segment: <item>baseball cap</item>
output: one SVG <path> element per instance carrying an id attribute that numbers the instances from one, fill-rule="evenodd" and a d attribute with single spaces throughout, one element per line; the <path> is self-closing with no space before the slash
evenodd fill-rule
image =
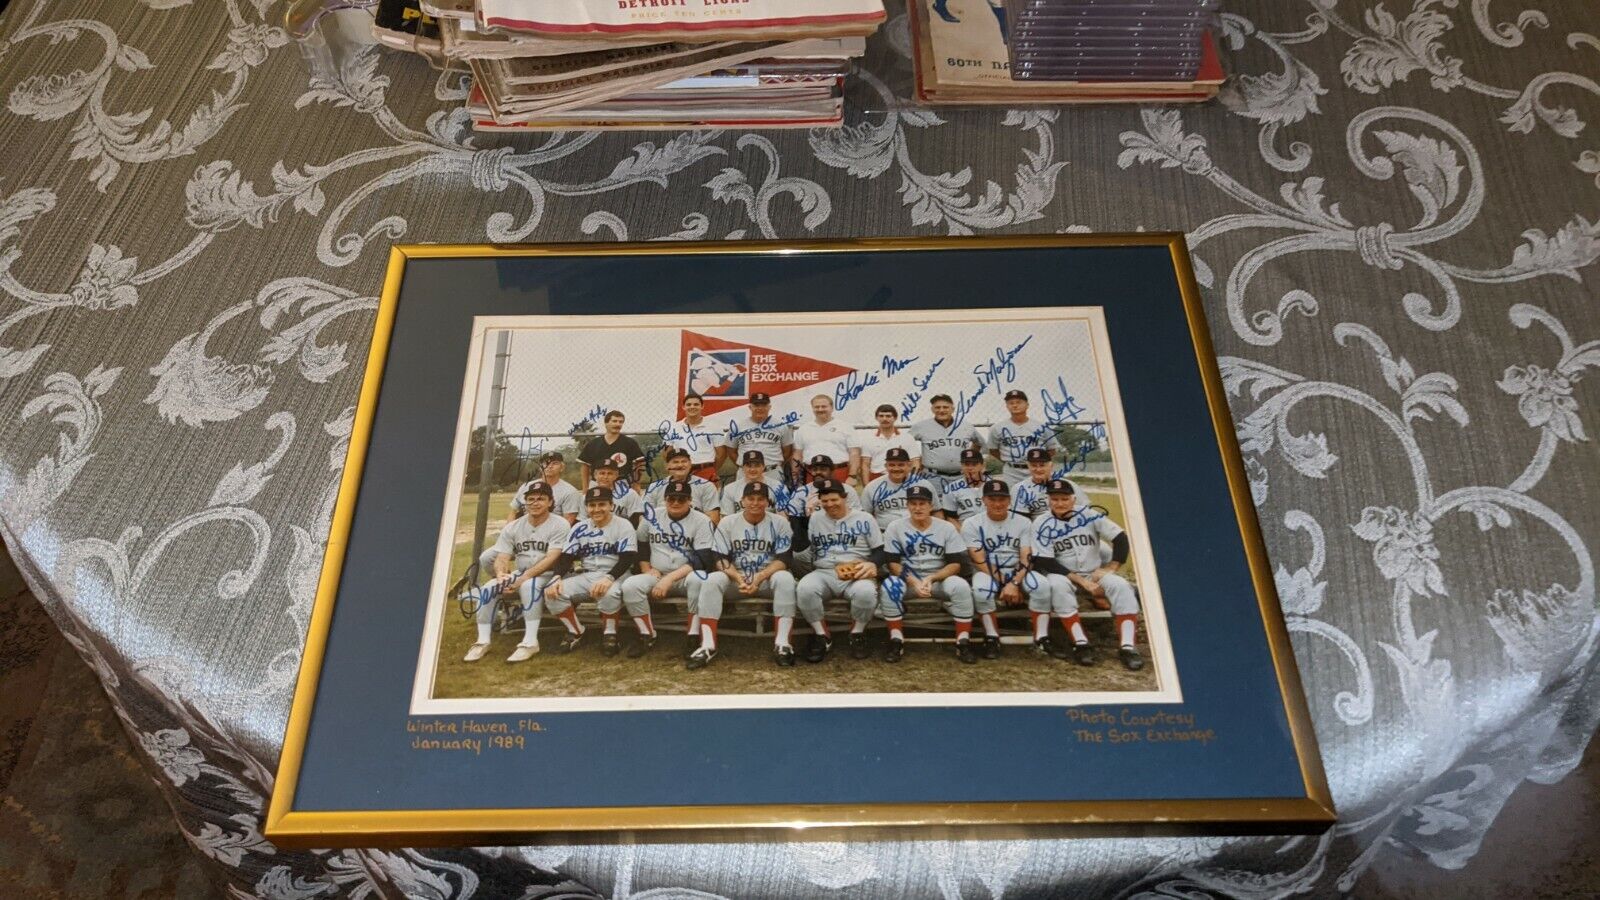
<path id="1" fill-rule="evenodd" d="M 833 467 L 834 463 L 830 457 L 824 454 L 820 454 L 812 457 L 809 463 L 809 467 Z"/>
<path id="2" fill-rule="evenodd" d="M 741 465 L 745 465 L 760 464 L 765 465 L 766 461 L 764 454 L 758 450 L 748 450 L 741 456 Z"/>
<path id="3" fill-rule="evenodd" d="M 905 497 L 908 502 L 912 500 L 919 500 L 932 501 L 933 497 L 931 489 L 923 485 L 914 485 L 906 489 Z"/>
<path id="4" fill-rule="evenodd" d="M 671 481 L 666 487 L 664 493 L 664 498 L 671 499 L 677 498 L 686 499 L 691 496 L 691 492 L 689 483 L 685 481 Z"/>
<path id="5" fill-rule="evenodd" d="M 548 451 L 542 454 L 540 458 L 541 462 L 565 462 L 564 456 L 560 452 L 554 451 Z"/>
<path id="6" fill-rule="evenodd" d="M 608 458 L 599 461 L 594 467 L 596 470 L 603 469 L 610 469 L 620 471 L 620 467 L 615 460 Z"/>
<path id="7" fill-rule="evenodd" d="M 596 486 L 586 490 L 584 497 L 586 503 L 601 501 L 610 502 L 614 502 L 613 490 Z"/>
<path id="8" fill-rule="evenodd" d="M 845 488 L 839 481 L 829 478 L 815 480 L 814 485 L 819 496 L 828 493 L 834 493 L 842 495 L 845 493 Z"/>
<path id="9" fill-rule="evenodd" d="M 1048 448 L 1038 447 L 1028 449 L 1026 456 L 1027 462 L 1047 462 L 1051 460 L 1051 453 Z"/>
<path id="10" fill-rule="evenodd" d="M 910 457 L 908 451 L 901 447 L 895 447 L 887 450 L 884 457 L 885 461 L 910 462 Z"/>
<path id="11" fill-rule="evenodd" d="M 687 450 L 679 447 L 674 447 L 665 454 L 664 459 L 669 461 L 676 458 L 690 458 L 691 456 Z"/>
<path id="12" fill-rule="evenodd" d="M 770 403 L 770 395 L 764 392 L 753 392 L 749 398 L 749 404 L 755 404 Z"/>
<path id="13" fill-rule="evenodd" d="M 769 487 L 764 481 L 747 482 L 742 491 L 742 496 L 746 497 L 753 496 L 759 496 L 771 500 L 771 492 Z"/>
<path id="14" fill-rule="evenodd" d="M 1071 482 L 1064 479 L 1052 479 L 1046 483 L 1046 494 L 1066 494 L 1071 495 L 1076 494 L 1076 488 Z"/>
<path id="15" fill-rule="evenodd" d="M 960 456 L 960 462 L 964 464 L 967 463 L 980 463 L 984 462 L 982 452 L 972 448 L 968 448 L 961 451 Z"/>
<path id="16" fill-rule="evenodd" d="M 982 493 L 983 497 L 998 496 L 1010 497 L 1010 486 L 1004 480 L 996 479 L 986 480 L 983 486 Z"/>
<path id="17" fill-rule="evenodd" d="M 1026 400 L 1027 396 L 1025 392 L 1016 388 L 1005 393 L 1004 398 L 1007 401 L 1015 399 L 1021 399 Z"/>
<path id="18" fill-rule="evenodd" d="M 542 480 L 535 480 L 528 485 L 524 491 L 524 496 L 531 494 L 540 494 L 546 496 L 553 496 L 553 492 L 550 486 Z"/>

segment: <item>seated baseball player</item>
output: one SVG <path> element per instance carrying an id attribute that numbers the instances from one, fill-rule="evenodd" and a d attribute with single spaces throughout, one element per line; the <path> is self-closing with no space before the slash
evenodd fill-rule
<path id="1" fill-rule="evenodd" d="M 1065 467 L 1058 471 L 1054 465 L 1052 451 L 1047 447 L 1032 447 L 1026 453 L 1028 477 L 1017 484 L 1013 491 L 1014 495 L 1013 512 L 1035 521 L 1048 514 L 1049 506 L 1047 486 L 1052 479 L 1064 478 Z M 1087 508 L 1089 504 L 1088 496 L 1080 491 L 1077 500 L 1078 507 Z"/>
<path id="2" fill-rule="evenodd" d="M 579 491 L 563 479 L 565 464 L 564 458 L 559 452 L 549 451 L 540 456 L 542 471 L 541 477 L 524 483 L 516 490 L 510 501 L 507 522 L 513 522 L 525 513 L 524 496 L 527 490 L 535 484 L 543 482 L 550 489 L 553 499 L 551 512 L 559 517 L 565 518 L 569 525 L 575 523 L 582 510 L 582 497 Z M 491 544 L 479 557 L 479 570 L 493 570 L 495 551 Z"/>
<path id="3" fill-rule="evenodd" d="M 691 651 L 686 664 L 691 671 L 709 665 L 717 655 L 717 628 L 726 602 L 752 596 L 771 599 L 775 626 L 774 658 L 779 666 L 794 666 L 795 654 L 789 640 L 796 608 L 796 582 L 789 568 L 791 561 L 791 530 L 786 516 L 770 512 L 773 491 L 764 481 L 749 481 L 743 489 L 740 514 L 728 516 L 717 527 L 713 549 L 717 564 L 695 596 L 692 623 L 698 623 L 699 645 Z"/>
<path id="4" fill-rule="evenodd" d="M 906 515 L 906 490 L 914 484 L 928 487 L 933 494 L 935 504 L 939 503 L 939 488 L 932 478 L 912 477 L 912 457 L 904 447 L 892 447 L 884 453 L 885 474 L 867 484 L 863 492 L 864 510 L 875 517 L 881 530 Z"/>
<path id="5" fill-rule="evenodd" d="M 814 485 L 821 497 L 821 510 L 813 514 L 808 523 L 807 534 L 816 569 L 802 578 L 797 587 L 797 602 L 800 613 L 813 628 L 806 656 L 808 662 L 821 662 L 832 646 L 824 615 L 824 606 L 827 599 L 843 597 L 849 600 L 852 625 L 849 642 L 853 659 L 865 659 L 869 654 L 865 633 L 877 605 L 877 578 L 880 566 L 885 562 L 882 533 L 876 521 L 863 510 L 849 510 L 843 484 L 830 478 Z"/>
<path id="6" fill-rule="evenodd" d="M 595 486 L 612 491 L 615 515 L 625 519 L 632 525 L 637 526 L 642 518 L 644 503 L 640 493 L 632 487 L 630 483 L 620 480 L 620 470 L 616 462 L 609 459 L 598 461 L 593 471 Z"/>
<path id="7" fill-rule="evenodd" d="M 666 476 L 650 484 L 644 491 L 643 500 L 645 506 L 662 506 L 666 489 L 671 482 L 684 482 L 690 485 L 692 508 L 706 514 L 714 525 L 720 520 L 719 491 L 715 484 L 692 473 L 691 455 L 687 451 L 673 447 L 666 453 L 665 460 Z"/>
<path id="8" fill-rule="evenodd" d="M 790 493 L 785 510 L 794 534 L 797 551 L 794 555 L 794 565 L 790 568 L 799 578 L 813 569 L 813 558 L 806 535 L 810 517 L 821 508 L 820 496 L 815 485 L 817 481 L 835 477 L 833 473 L 840 467 L 833 464 L 830 456 L 818 455 L 810 459 L 806 472 L 806 477 L 799 486 Z M 858 492 L 847 482 L 841 481 L 848 508 L 853 510 L 862 507 Z"/>
<path id="9" fill-rule="evenodd" d="M 747 450 L 740 459 L 740 470 L 734 480 L 722 488 L 720 508 L 721 517 L 736 516 L 741 510 L 744 485 L 757 482 L 766 483 L 770 489 L 773 507 L 781 509 L 786 506 L 788 498 L 779 476 L 779 470 L 768 470 L 765 456 L 758 450 Z"/>
<path id="10" fill-rule="evenodd" d="M 601 647 L 603 655 L 614 656 L 621 650 L 616 623 L 623 604 L 620 579 L 637 561 L 636 528 L 614 513 L 613 488 L 596 485 L 585 492 L 585 508 L 589 516 L 572 527 L 556 565 L 560 575 L 551 581 L 545 592 L 545 607 L 561 620 L 569 632 L 559 649 L 564 654 L 577 648 L 586 631 L 577 618 L 574 604 L 586 598 L 596 600 L 604 626 Z M 648 605 L 635 605 L 629 608 L 641 638 L 629 651 L 629 658 L 641 656 L 653 646 L 656 636 Z M 577 572 L 567 573 L 575 565 Z"/>
<path id="11" fill-rule="evenodd" d="M 969 448 L 960 452 L 960 477 L 948 482 L 942 493 L 941 511 L 946 519 L 958 525 L 970 518 L 983 512 L 982 490 L 984 481 L 985 461 L 981 451 Z"/>
<path id="12" fill-rule="evenodd" d="M 715 527 L 708 516 L 692 506 L 693 489 L 689 481 L 669 482 L 663 492 L 663 507 L 645 506 L 644 520 L 638 531 L 639 573 L 624 579 L 621 590 L 622 603 L 632 612 L 649 609 L 651 600 L 663 600 L 670 596 L 686 597 L 690 613 L 690 634 L 695 633 L 693 614 L 696 598 L 709 567 Z M 649 649 L 643 640 L 630 651 L 630 657 L 640 655 Z"/>
<path id="13" fill-rule="evenodd" d="M 1031 609 L 1037 602 L 1048 612 L 1050 599 L 1048 586 L 1032 572 L 1029 566 L 1032 522 L 1011 511 L 1012 500 L 1009 485 L 1002 479 L 992 479 L 985 482 L 983 489 L 984 514 L 970 517 L 960 529 L 975 568 L 972 579 L 975 609 L 985 629 L 984 658 L 995 659 L 1000 655 L 999 633 L 995 613 L 998 605 L 1017 607 L 1028 601 Z M 1048 645 L 1036 643 L 1035 650 L 1048 652 Z"/>
<path id="14" fill-rule="evenodd" d="M 917 484 L 906 490 L 908 517 L 893 522 L 883 534 L 889 575 L 884 578 L 880 590 L 879 612 L 886 621 L 890 639 L 884 654 L 885 662 L 898 662 L 904 656 L 903 621 L 905 601 L 913 599 L 938 598 L 954 619 L 957 657 L 962 663 L 971 664 L 978 660 L 969 640 L 974 606 L 971 586 L 959 573 L 967 557 L 966 545 L 954 525 L 933 515 L 933 492 L 927 485 Z"/>
<path id="15" fill-rule="evenodd" d="M 495 578 L 479 588 L 476 618 L 477 638 L 464 657 L 465 662 L 478 662 L 489 650 L 495 608 L 502 599 L 519 598 L 526 631 L 506 662 L 523 662 L 539 652 L 538 630 L 542 612 L 542 597 L 571 528 L 564 517 L 552 513 L 553 496 L 550 488 L 543 480 L 528 484 L 524 494 L 526 513 L 504 526 L 492 548 Z"/>
<path id="16" fill-rule="evenodd" d="M 1093 655 L 1078 616 L 1078 592 L 1109 601 L 1120 645 L 1118 654 L 1125 668 L 1136 672 L 1144 667 L 1144 660 L 1135 647 L 1139 603 L 1133 586 L 1117 572 L 1130 555 L 1128 535 L 1101 510 L 1078 506 L 1075 485 L 1059 478 L 1048 485 L 1049 515 L 1039 520 L 1034 531 L 1032 560 L 1036 569 L 1052 587 L 1053 608 L 1074 642 L 1073 656 L 1081 665 L 1093 664 Z M 1101 541 L 1110 541 L 1112 549 L 1111 559 L 1102 565 Z"/>

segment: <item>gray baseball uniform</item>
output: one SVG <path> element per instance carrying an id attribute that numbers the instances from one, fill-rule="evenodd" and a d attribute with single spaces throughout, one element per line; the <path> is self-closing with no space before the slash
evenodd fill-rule
<path id="1" fill-rule="evenodd" d="M 639 547 L 649 546 L 649 561 L 655 572 L 634 574 L 624 579 L 621 590 L 623 602 L 630 611 L 649 606 L 649 593 L 664 576 L 689 563 L 701 574 L 709 567 L 709 555 L 713 546 L 714 527 L 707 515 L 693 508 L 681 519 L 674 519 L 662 508 L 647 506 L 638 531 Z M 684 596 L 693 606 L 693 596 L 703 580 L 692 572 L 673 584 L 668 596 Z"/>
<path id="2" fill-rule="evenodd" d="M 816 569 L 802 578 L 797 587 L 797 603 L 800 614 L 810 623 L 822 621 L 825 599 L 843 596 L 849 600 L 852 618 L 859 622 L 870 621 L 878 600 L 876 579 L 846 580 L 837 577 L 836 566 L 848 563 L 869 561 L 884 545 L 882 533 L 875 519 L 863 510 L 850 511 L 841 519 L 834 519 L 820 509 L 809 518 L 808 533 Z"/>
<path id="3" fill-rule="evenodd" d="M 704 513 L 709 513 L 719 508 L 719 492 L 717 486 L 708 480 L 692 475 L 686 478 L 690 485 L 692 507 Z M 646 506 L 664 508 L 665 491 L 672 478 L 662 478 L 650 484 L 644 491 L 643 501 Z"/>
<path id="4" fill-rule="evenodd" d="M 757 523 L 750 523 L 742 512 L 723 519 L 717 526 L 713 549 L 747 579 L 753 577 L 778 557 L 792 550 L 792 529 L 784 515 L 769 512 Z M 745 596 L 733 578 L 719 569 L 708 574 L 695 596 L 696 604 L 689 611 L 707 619 L 721 619 L 725 600 L 735 600 Z M 774 616 L 793 616 L 796 611 L 796 584 L 793 574 L 786 569 L 775 572 L 762 583 L 755 596 L 772 599 Z"/>
<path id="5" fill-rule="evenodd" d="M 571 514 L 581 518 L 584 514 L 582 492 L 563 479 L 550 486 L 553 495 L 552 512 L 561 516 Z M 525 494 L 527 489 L 537 481 L 542 481 L 541 478 L 521 484 L 510 501 L 511 509 L 520 515 L 525 511 Z"/>
<path id="6" fill-rule="evenodd" d="M 1008 418 L 991 426 L 985 442 L 986 449 L 999 451 L 1003 465 L 1002 475 L 1013 487 L 1029 477 L 1026 462 L 1027 451 L 1034 447 L 1057 448 L 1061 446 L 1055 427 L 1043 422 L 1029 418 L 1021 423 L 1015 423 Z"/>
<path id="7" fill-rule="evenodd" d="M 544 559 L 552 547 L 561 548 L 565 543 L 571 527 L 563 517 L 551 513 L 542 524 L 536 526 L 525 515 L 503 526 L 495 543 L 490 549 L 491 557 L 503 553 L 513 556 L 513 573 L 518 575 Z M 544 588 L 553 576 L 547 572 L 523 583 L 518 590 L 525 622 L 532 630 L 524 640 L 529 640 L 535 635 L 540 614 L 538 605 Z M 481 600 L 475 619 L 480 623 L 492 623 L 495 606 L 492 596 Z M 483 584 L 489 585 L 495 579 L 490 579 Z"/>
<path id="8" fill-rule="evenodd" d="M 790 493 L 785 508 L 786 514 L 792 517 L 808 517 L 820 509 L 820 497 L 816 492 L 813 483 L 807 482 Z M 852 486 L 844 483 L 843 487 L 848 509 L 859 510 L 862 505 L 861 497 Z"/>
<path id="9" fill-rule="evenodd" d="M 747 480 L 741 470 L 734 481 L 724 487 L 721 494 L 720 509 L 724 517 L 736 515 L 742 511 L 741 500 Z M 787 491 L 777 474 L 768 471 L 763 478 L 771 490 L 772 498 L 769 504 L 770 509 L 781 510 L 785 509 L 788 497 Z"/>
<path id="10" fill-rule="evenodd" d="M 1079 574 L 1088 574 L 1098 569 L 1102 562 L 1101 541 L 1111 542 L 1124 533 L 1105 513 L 1094 509 L 1076 509 L 1066 519 L 1050 516 L 1037 521 L 1033 536 L 1033 553 L 1036 558 L 1054 559 L 1068 571 Z M 1138 602 L 1133 586 L 1123 577 L 1115 573 L 1107 573 L 1098 580 L 1115 615 L 1132 615 L 1138 613 Z M 1054 612 L 1058 615 L 1074 615 L 1078 609 L 1076 587 L 1065 575 L 1047 574 L 1045 578 L 1051 587 Z"/>
<path id="11" fill-rule="evenodd" d="M 595 584 L 608 577 L 611 570 L 617 566 L 622 555 L 635 553 L 637 549 L 636 527 L 620 516 L 613 514 L 604 527 L 596 526 L 592 519 L 583 519 L 571 528 L 562 553 L 577 563 L 578 570 L 561 578 L 558 598 L 546 601 L 550 612 L 558 615 L 568 609 L 575 600 L 580 602 L 589 596 L 589 591 Z M 619 575 L 599 602 L 600 613 L 615 614 L 622 605 L 621 587 L 622 579 Z M 649 612 L 646 606 L 642 609 L 629 608 L 632 615 L 644 615 Z"/>
<path id="12" fill-rule="evenodd" d="M 631 521 L 633 516 L 642 514 L 644 509 L 644 502 L 640 493 L 625 482 L 619 481 L 613 487 L 614 515 L 622 518 Z"/>
<path id="13" fill-rule="evenodd" d="M 962 525 L 961 532 L 969 550 L 979 550 L 985 554 L 985 565 L 976 567 L 972 580 L 975 608 L 978 613 L 993 612 L 1004 583 L 1014 577 L 1021 564 L 1021 553 L 1032 546 L 1032 522 L 1011 512 L 1003 521 L 997 522 L 985 514 L 968 518 Z M 1043 594 L 1042 602 L 1048 611 L 1049 595 L 1042 580 L 1030 570 L 1021 586 L 1033 609 L 1035 594 Z"/>
<path id="14" fill-rule="evenodd" d="M 963 422 L 945 426 L 930 418 L 914 424 L 909 431 L 920 442 L 922 449 L 921 459 L 923 467 L 946 476 L 960 475 L 960 451 L 982 444 L 980 436 L 974 425 Z"/>
<path id="15" fill-rule="evenodd" d="M 968 484 L 965 479 L 959 477 L 948 485 L 942 494 L 942 509 L 947 513 L 955 516 L 963 524 L 973 516 L 984 514 L 985 510 L 982 498 L 982 483 Z"/>
<path id="16" fill-rule="evenodd" d="M 902 566 L 902 576 L 886 576 L 880 591 L 879 613 L 886 618 L 903 617 L 905 600 L 916 598 L 903 575 L 908 573 L 924 579 L 951 563 L 967 557 L 967 546 L 956 527 L 943 519 L 933 518 L 926 529 L 918 529 L 908 517 L 891 524 L 884 534 L 884 546 L 891 562 L 898 558 Z M 968 582 L 958 574 L 931 584 L 933 598 L 941 600 L 946 610 L 956 619 L 970 619 L 974 610 L 972 590 Z"/>
<path id="17" fill-rule="evenodd" d="M 1037 521 L 1040 517 L 1049 515 L 1048 495 L 1045 489 L 1047 483 L 1034 482 L 1030 477 L 1013 487 L 1013 498 L 1012 511 L 1027 518 Z M 1084 509 L 1089 506 L 1089 499 L 1080 489 L 1075 495 L 1077 508 Z M 1050 478 L 1062 477 L 1054 474 Z"/>
<path id="18" fill-rule="evenodd" d="M 750 450 L 761 451 L 769 470 L 783 463 L 782 447 L 793 445 L 793 426 L 786 421 L 769 416 L 763 423 L 756 423 L 747 416 L 730 422 L 724 443 L 732 449 L 735 461 L 742 460 L 744 453 Z"/>
<path id="19" fill-rule="evenodd" d="M 936 479 L 914 475 L 897 484 L 890 480 L 888 474 L 870 481 L 864 489 L 864 510 L 874 516 L 880 528 L 884 528 L 907 515 L 905 490 L 913 485 L 929 487 L 933 495 L 933 506 L 937 509 L 941 504 L 940 486 Z"/>

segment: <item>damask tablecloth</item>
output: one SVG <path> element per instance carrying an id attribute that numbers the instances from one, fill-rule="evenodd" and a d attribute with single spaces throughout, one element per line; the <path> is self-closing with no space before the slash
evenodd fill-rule
<path id="1" fill-rule="evenodd" d="M 1233 77 L 1219 102 L 1204 107 L 951 111 L 904 106 L 908 36 L 898 7 L 855 81 L 848 127 L 836 132 L 473 136 L 459 108 L 464 84 L 410 56 L 349 55 L 334 77 L 311 79 L 271 0 L 16 0 L 0 23 L 0 532 L 40 598 L 104 683 L 190 841 L 237 897 L 807 896 L 833 888 L 848 896 L 1260 895 L 1345 889 L 1381 854 L 1450 869 L 1470 858 L 1508 795 L 1522 780 L 1555 781 L 1573 768 L 1600 715 L 1592 545 L 1600 534 L 1595 368 L 1600 367 L 1600 128 L 1600 41 L 1580 0 L 1236 0 L 1221 30 Z M 279 852 L 259 835 L 357 393 L 358 371 L 390 242 L 737 238 L 1138 230 L 1188 230 L 1237 427 L 1341 821 L 1321 838 L 1037 840 L 571 846 L 492 850 Z"/>

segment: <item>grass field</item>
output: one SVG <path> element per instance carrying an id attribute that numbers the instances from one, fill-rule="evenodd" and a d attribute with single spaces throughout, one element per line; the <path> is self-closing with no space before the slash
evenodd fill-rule
<path id="1" fill-rule="evenodd" d="M 474 664 L 461 659 L 475 638 L 474 626 L 451 602 L 445 611 L 434 694 L 436 698 L 685 694 L 1057 691 L 1151 691 L 1158 687 L 1152 665 L 1137 673 L 1126 671 L 1116 658 L 1112 625 L 1106 618 L 1084 621 L 1100 659 L 1095 667 L 1080 667 L 1069 661 L 1036 658 L 1026 646 L 1007 644 L 1001 659 L 962 666 L 948 644 L 911 644 L 902 663 L 891 665 L 880 660 L 885 628 L 876 621 L 869 631 L 873 657 L 859 661 L 851 659 L 841 639 L 825 663 L 780 669 L 771 662 L 771 638 L 724 635 L 718 659 L 710 668 L 691 673 L 683 668 L 683 614 L 664 610 L 656 615 L 661 637 L 653 652 L 638 660 L 602 657 L 596 630 L 592 641 L 569 656 L 552 653 L 562 640 L 559 626 L 547 617 L 540 639 L 545 652 L 520 665 L 504 663 L 521 634 L 497 634 L 488 656 Z M 462 498 L 452 558 L 452 580 L 461 576 L 472 561 L 472 535 L 479 498 L 473 494 Z M 1118 493 L 1088 486 L 1092 501 L 1106 508 L 1114 522 L 1125 522 Z M 491 495 L 489 540 L 503 524 L 511 494 L 504 492 Z M 728 631 L 749 631 L 753 616 L 733 609 L 724 621 Z M 620 627 L 625 646 L 637 632 L 625 617 Z M 1025 620 L 1007 624 L 1006 635 L 1026 633 Z M 908 635 L 950 635 L 947 622 L 936 631 L 908 631 Z M 1148 661 L 1150 655 L 1141 624 L 1139 648 Z M 592 603 L 581 607 L 587 625 L 594 618 Z M 797 632 L 795 645 L 803 649 L 805 636 Z M 845 629 L 835 622 L 836 635 Z M 1051 634 L 1061 634 L 1058 622 Z"/>

